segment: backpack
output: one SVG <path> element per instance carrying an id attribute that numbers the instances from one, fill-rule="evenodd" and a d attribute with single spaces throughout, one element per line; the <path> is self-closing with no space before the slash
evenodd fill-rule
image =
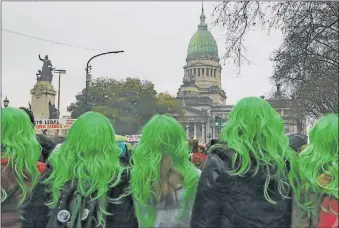
<path id="1" fill-rule="evenodd" d="M 338 200 L 336 199 L 332 199 L 327 196 L 324 196 L 322 202 L 322 206 L 323 210 L 320 211 L 319 218 L 318 228 L 338 228 Z"/>
<path id="2" fill-rule="evenodd" d="M 58 202 L 56 206 L 52 211 L 50 218 L 45 228 L 89 228 L 96 227 L 101 228 L 104 226 L 97 226 L 96 213 L 98 204 L 97 200 L 90 200 L 90 197 L 85 197 L 80 194 L 77 190 L 77 184 L 67 183 L 64 187 Z"/>

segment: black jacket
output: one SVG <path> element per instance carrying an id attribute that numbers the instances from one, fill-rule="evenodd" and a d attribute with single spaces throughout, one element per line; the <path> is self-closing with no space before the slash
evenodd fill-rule
<path id="1" fill-rule="evenodd" d="M 46 202 L 49 202 L 52 198 L 51 194 L 48 194 L 46 190 L 46 185 L 40 183 L 37 187 L 34 192 L 31 200 L 29 204 L 24 208 L 24 212 L 23 216 L 25 220 L 24 220 L 22 228 L 45 228 L 50 219 L 53 214 L 57 214 L 58 212 L 54 211 L 46 206 Z M 137 220 L 135 216 L 133 203 L 132 196 L 128 195 L 119 200 L 120 203 L 109 203 L 107 208 L 107 212 L 114 214 L 106 216 L 106 227 L 137 228 L 138 224 Z M 129 186 L 129 176 L 126 171 L 122 176 L 119 184 L 113 188 L 111 188 L 107 194 L 109 198 L 115 199 L 122 195 Z M 42 176 L 42 180 L 46 179 L 50 172 L 51 171 L 47 171 L 47 173 Z M 55 208 L 57 208 L 61 205 L 59 205 Z"/>
<path id="2" fill-rule="evenodd" d="M 270 197 L 278 203 L 274 204 L 267 201 L 264 196 L 264 190 L 265 176 L 260 170 L 253 178 L 251 173 L 247 173 L 244 177 L 236 176 L 230 176 L 227 171 L 232 170 L 232 150 L 218 147 L 220 148 L 213 149 L 202 172 L 198 186 L 196 197 L 192 214 L 191 225 L 192 228 L 210 228 L 214 227 L 221 228 L 243 228 L 247 227 L 252 228 L 279 228 L 290 227 L 291 223 L 291 201 L 284 199 L 280 196 L 274 183 L 270 185 Z"/>
<path id="3" fill-rule="evenodd" d="M 53 150 L 57 144 L 55 141 L 50 138 L 46 136 L 41 134 L 37 134 L 36 136 L 38 141 L 41 146 L 42 150 L 41 151 L 41 155 L 39 161 L 44 162 L 46 162 L 50 154 Z"/>

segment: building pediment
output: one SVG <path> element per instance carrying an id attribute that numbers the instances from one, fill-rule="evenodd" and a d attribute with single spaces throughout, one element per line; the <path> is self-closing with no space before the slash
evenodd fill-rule
<path id="1" fill-rule="evenodd" d="M 185 107 L 184 108 L 184 112 L 185 114 L 183 115 L 188 116 L 200 116 L 204 114 L 201 112 L 201 111 L 191 107 L 187 106 Z"/>

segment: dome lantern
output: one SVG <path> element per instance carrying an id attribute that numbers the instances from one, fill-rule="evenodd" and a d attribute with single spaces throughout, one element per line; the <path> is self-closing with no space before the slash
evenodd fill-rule
<path id="1" fill-rule="evenodd" d="M 206 17 L 204 13 L 203 2 L 202 4 L 202 10 L 200 18 L 200 25 L 199 23 L 198 28 L 203 28 L 207 29 L 207 25 L 205 19 L 206 21 Z"/>
<path id="2" fill-rule="evenodd" d="M 187 60 L 191 59 L 208 58 L 212 58 L 219 59 L 218 56 L 218 51 L 217 44 L 213 36 L 208 29 L 206 22 L 206 17 L 204 13 L 204 9 L 202 5 L 202 11 L 200 17 L 200 24 L 198 25 L 198 29 L 194 34 L 191 39 L 189 43 L 187 55 Z"/>

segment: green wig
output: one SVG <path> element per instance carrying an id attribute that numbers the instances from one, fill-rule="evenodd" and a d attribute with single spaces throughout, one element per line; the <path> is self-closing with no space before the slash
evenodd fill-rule
<path id="1" fill-rule="evenodd" d="M 98 219 L 99 224 L 104 224 L 104 214 L 107 214 L 106 209 L 106 196 L 110 187 L 114 187 L 120 182 L 120 178 L 123 171 L 119 161 L 119 154 L 120 150 L 115 139 L 115 132 L 109 120 L 104 116 L 98 113 L 92 112 L 87 112 L 79 117 L 72 126 L 67 135 L 65 143 L 56 152 L 51 155 L 49 159 L 52 169 L 51 176 L 44 182 L 51 186 L 51 190 L 53 197 L 51 204 L 52 208 L 56 206 L 60 196 L 63 187 L 68 181 L 77 182 L 77 191 L 84 197 L 90 196 L 94 200 L 98 199 L 99 205 Z"/>
<path id="2" fill-rule="evenodd" d="M 160 183 L 160 165 L 164 154 L 172 157 L 173 167 L 183 176 L 184 198 L 182 205 L 182 214 L 188 210 L 192 206 L 199 178 L 199 174 L 197 169 L 189 160 L 189 147 L 187 143 L 185 131 L 179 122 L 170 116 L 162 115 L 155 115 L 144 127 L 142 131 L 142 137 L 133 153 L 133 159 L 134 165 L 131 171 L 131 190 L 136 204 L 136 213 L 138 220 L 142 223 L 144 227 L 153 227 L 156 214 L 154 199 L 159 199 L 159 196 L 155 195 L 153 190 L 154 184 Z"/>
<path id="3" fill-rule="evenodd" d="M 309 136 L 309 144 L 305 150 L 301 152 L 298 161 L 298 165 L 300 180 L 302 184 L 298 196 L 303 192 L 309 192 L 321 194 L 325 194 L 331 197 L 338 199 L 338 114 L 326 114 L 316 122 L 310 131 Z M 330 177 L 330 181 L 325 185 L 319 184 L 319 177 L 324 174 Z M 306 208 L 310 208 L 311 204 L 306 198 L 303 204 Z"/>
<path id="4" fill-rule="evenodd" d="M 221 132 L 220 137 L 221 141 L 227 144 L 229 148 L 233 149 L 234 153 L 232 161 L 233 169 L 230 173 L 232 175 L 242 175 L 253 169 L 255 170 L 254 175 L 258 172 L 259 169 L 263 169 L 266 175 L 266 181 L 264 187 L 264 196 L 270 203 L 275 203 L 270 197 L 268 193 L 268 187 L 271 180 L 274 180 L 278 185 L 279 192 L 283 197 L 287 197 L 290 191 L 289 178 L 295 178 L 296 174 L 295 168 L 296 156 L 294 152 L 289 146 L 289 139 L 284 133 L 284 121 L 278 112 L 274 110 L 268 102 L 263 99 L 256 97 L 248 97 L 241 100 L 233 107 L 228 120 Z M 290 176 L 286 168 L 288 163 L 290 167 Z"/>
<path id="5" fill-rule="evenodd" d="M 29 117 L 24 110 L 12 107 L 1 108 L 1 117 L 2 144 L 1 159 L 8 159 L 8 165 L 13 168 L 18 185 L 19 184 L 22 194 L 21 193 L 19 204 L 22 204 L 38 182 L 40 175 L 36 164 L 40 156 L 41 147 L 37 140 L 33 125 L 32 124 Z M 7 195 L 4 189 L 1 188 L 2 197 L 2 201 L 6 199 Z M 25 182 L 30 181 L 30 187 Z"/>

